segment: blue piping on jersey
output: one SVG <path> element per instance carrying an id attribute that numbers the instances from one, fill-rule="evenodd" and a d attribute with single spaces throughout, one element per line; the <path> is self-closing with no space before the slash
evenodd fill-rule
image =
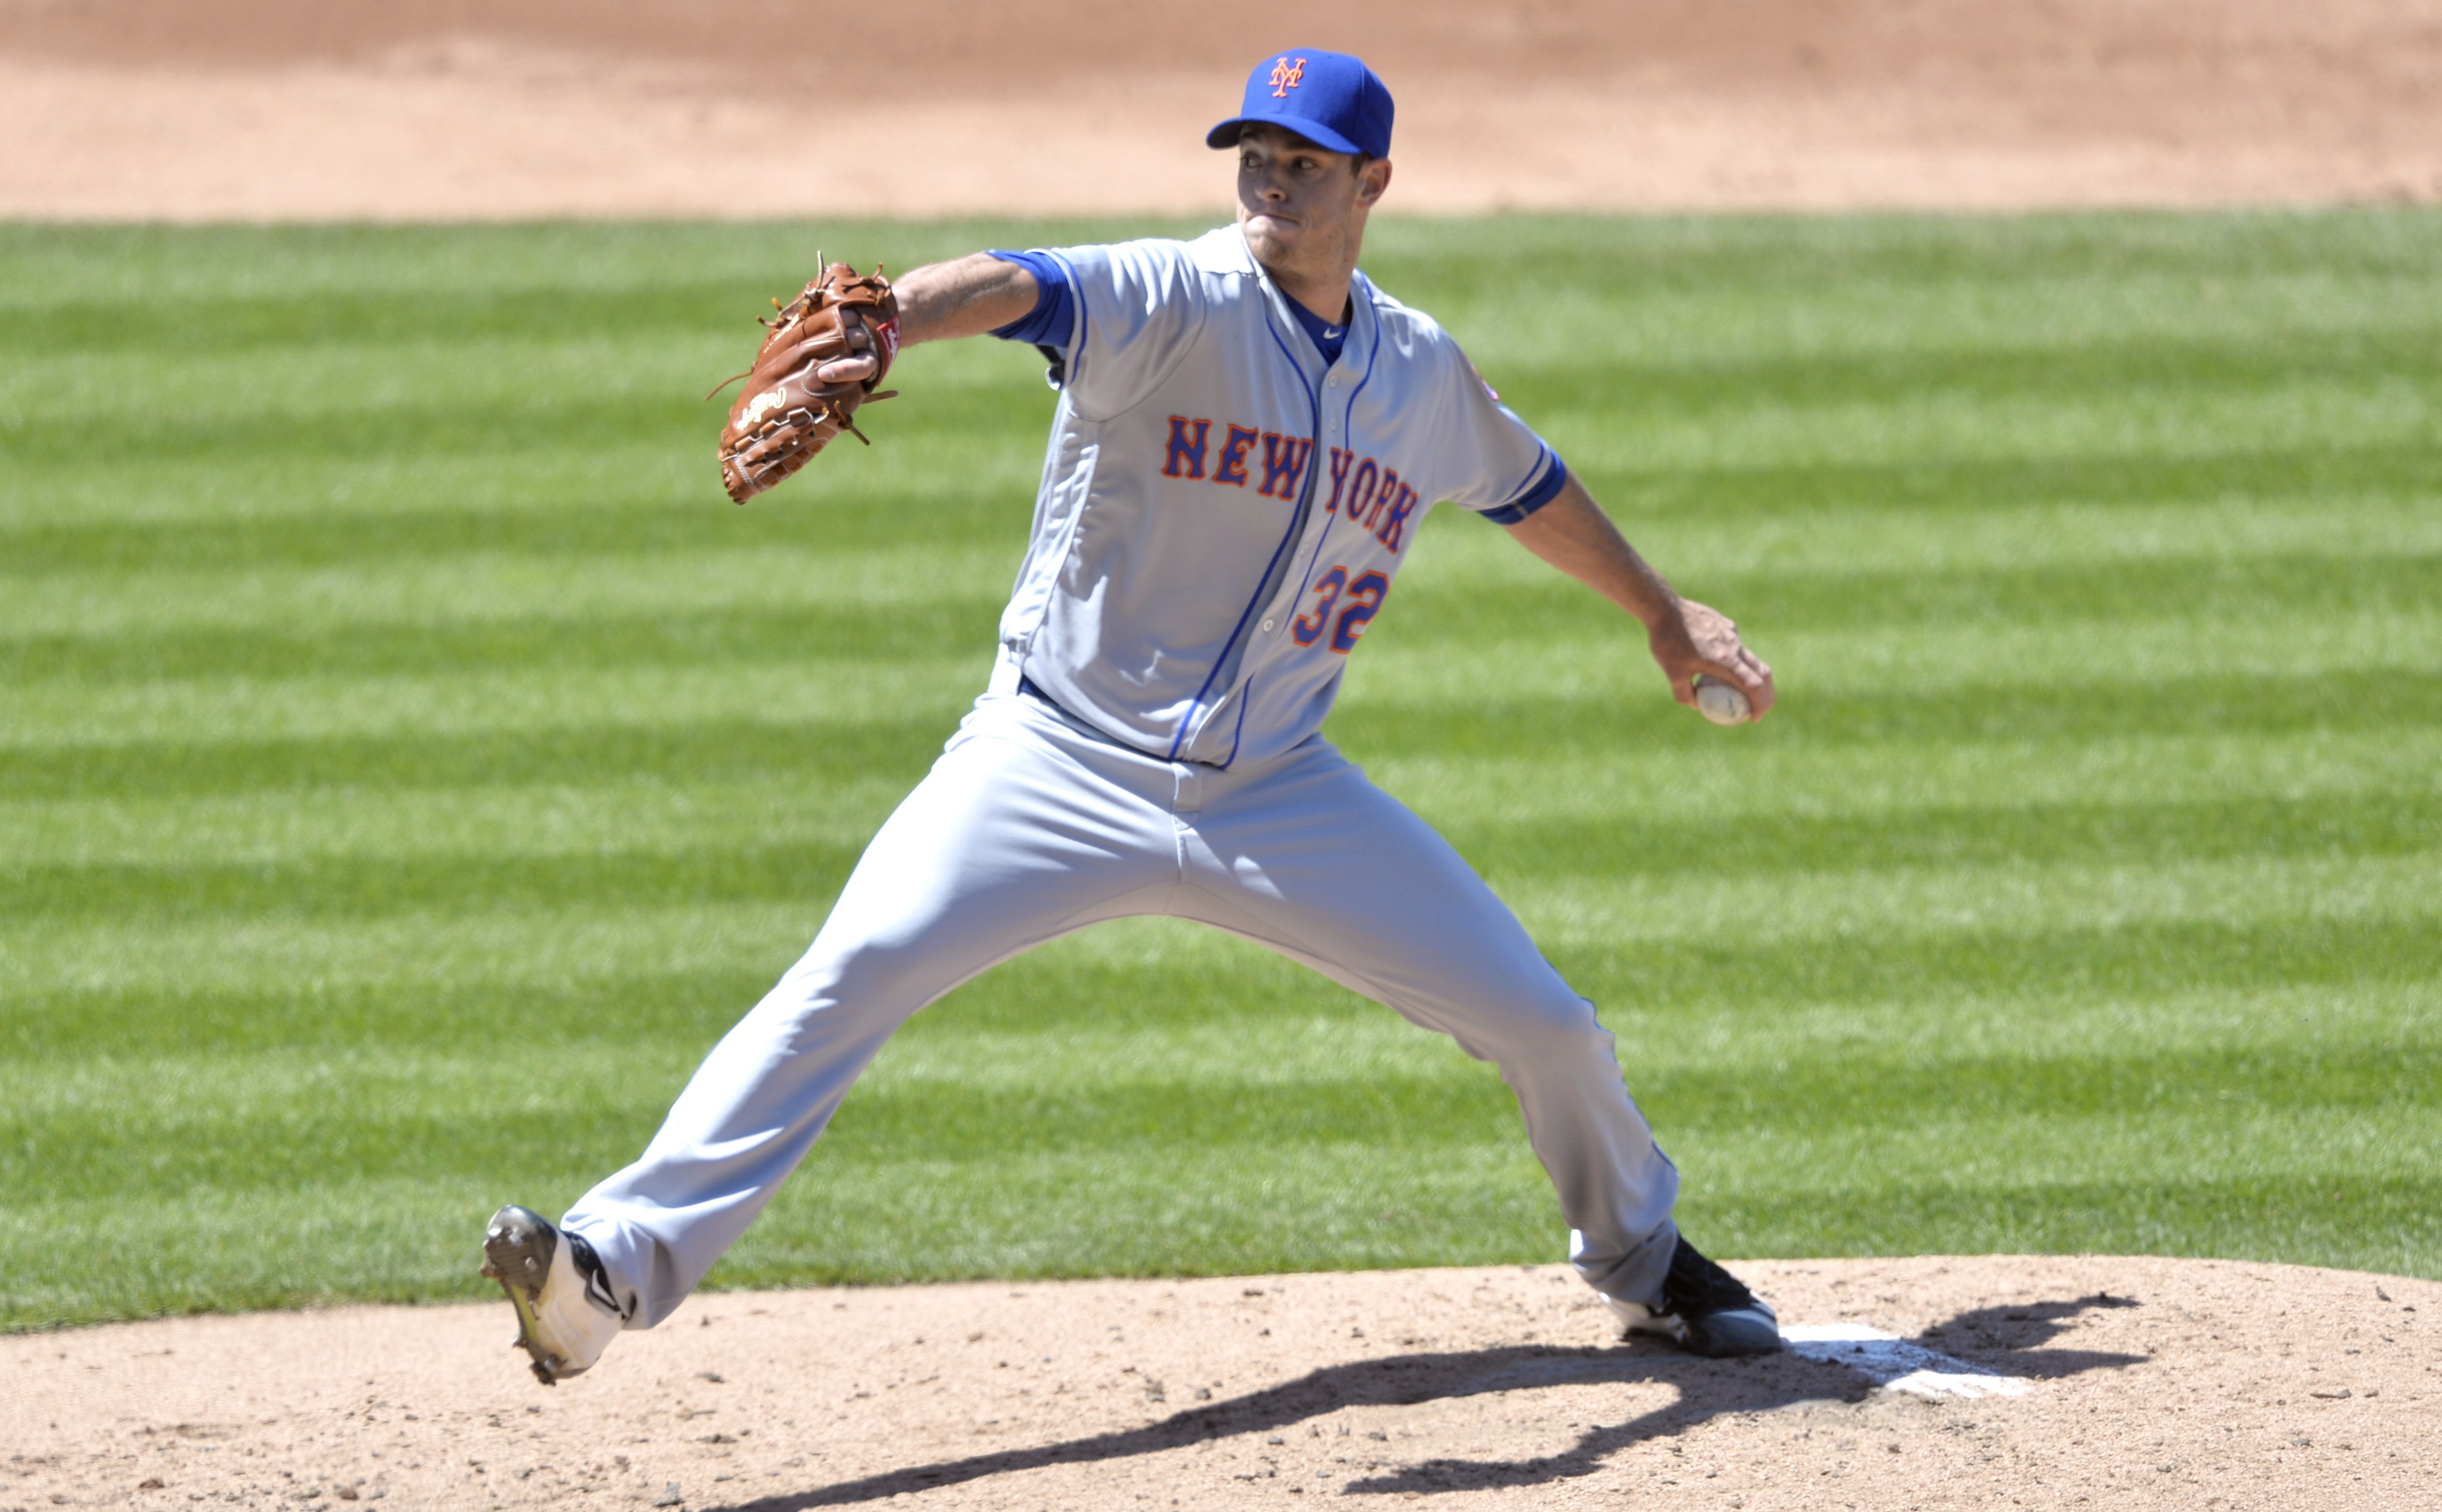
<path id="1" fill-rule="evenodd" d="M 1351 390 L 1343 413 L 1342 436 L 1347 440 L 1352 433 L 1353 410 L 1358 396 L 1370 382 L 1376 362 L 1381 333 L 1381 319 L 1378 307 L 1375 307 L 1376 333 L 1367 355 L 1364 377 Z M 1306 592 L 1310 591 L 1314 574 L 1320 563 L 1329 532 L 1338 517 L 1327 517 L 1295 602 L 1303 602 Z M 1369 307 L 1375 306 L 1370 282 L 1360 273 L 1356 275 L 1357 281 L 1366 293 Z"/>
<path id="2" fill-rule="evenodd" d="M 1522 487 L 1507 503 L 1479 512 L 1481 518 L 1502 525 L 1514 525 L 1527 519 L 1552 501 L 1567 483 L 1569 475 L 1565 463 L 1545 444 L 1540 446 L 1538 461 L 1528 475 L 1530 485 Z"/>
<path id="3" fill-rule="evenodd" d="M 1248 626 L 1261 606 L 1279 587 L 1273 574 L 1299 536 L 1307 519 L 1320 470 L 1314 446 L 1321 442 L 1321 408 L 1319 394 L 1271 320 L 1267 304 L 1267 330 L 1308 394 L 1311 414 L 1309 446 L 1304 473 L 1305 483 L 1286 531 L 1270 557 L 1256 592 L 1247 605 L 1216 661 L 1179 723 L 1166 757 L 1175 761 L 1211 688 L 1225 667 L 1230 667 Z M 1233 736 L 1232 758 L 1236 743 Z"/>
<path id="4" fill-rule="evenodd" d="M 1535 491 L 1558 459 L 1547 444 L 1539 444 L 1539 455 L 1517 493 L 1512 496 L 1509 503 L 1502 507 L 1515 507 Z"/>

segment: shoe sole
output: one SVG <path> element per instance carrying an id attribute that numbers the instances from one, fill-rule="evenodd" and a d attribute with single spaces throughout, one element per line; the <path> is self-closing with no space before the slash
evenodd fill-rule
<path id="1" fill-rule="evenodd" d="M 556 1358 L 541 1345 L 535 1302 L 548 1277 L 558 1241 L 557 1232 L 536 1213 L 514 1206 L 501 1209 L 487 1227 L 484 1244 L 486 1260 L 480 1273 L 501 1284 L 517 1315 L 519 1334 L 511 1345 L 526 1351 L 534 1375 L 545 1386 L 556 1386 L 559 1377 Z"/>

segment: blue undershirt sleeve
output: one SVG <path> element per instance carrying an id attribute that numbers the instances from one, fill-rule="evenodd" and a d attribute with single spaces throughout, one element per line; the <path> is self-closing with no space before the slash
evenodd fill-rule
<path id="1" fill-rule="evenodd" d="M 1549 465 L 1523 494 L 1507 504 L 1492 509 L 1480 511 L 1482 518 L 1504 525 L 1516 524 L 1545 505 L 1558 494 L 1568 480 L 1568 470 L 1557 453 L 1548 453 Z"/>
<path id="2" fill-rule="evenodd" d="M 1037 302 L 1030 315 L 990 332 L 993 337 L 1057 350 L 1066 348 L 1073 327 L 1076 296 L 1066 270 L 1061 261 L 1044 252 L 992 249 L 989 256 L 1026 267 L 1035 278 L 1038 287 Z"/>

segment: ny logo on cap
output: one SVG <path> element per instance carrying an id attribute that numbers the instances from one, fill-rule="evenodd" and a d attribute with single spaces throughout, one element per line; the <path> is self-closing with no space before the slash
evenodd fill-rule
<path id="1" fill-rule="evenodd" d="M 1277 61 L 1270 76 L 1273 98 L 1286 98 L 1286 91 L 1300 86 L 1305 58 L 1298 58 L 1293 64 L 1285 55 Z"/>

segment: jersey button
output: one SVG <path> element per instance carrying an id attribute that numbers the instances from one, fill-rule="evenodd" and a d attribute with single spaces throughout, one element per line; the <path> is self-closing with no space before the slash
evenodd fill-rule
<path id="1" fill-rule="evenodd" d="M 1275 627 L 1275 620 L 1271 619 L 1266 619 L 1262 624 L 1262 629 L 1267 632 L 1272 631 Z"/>

